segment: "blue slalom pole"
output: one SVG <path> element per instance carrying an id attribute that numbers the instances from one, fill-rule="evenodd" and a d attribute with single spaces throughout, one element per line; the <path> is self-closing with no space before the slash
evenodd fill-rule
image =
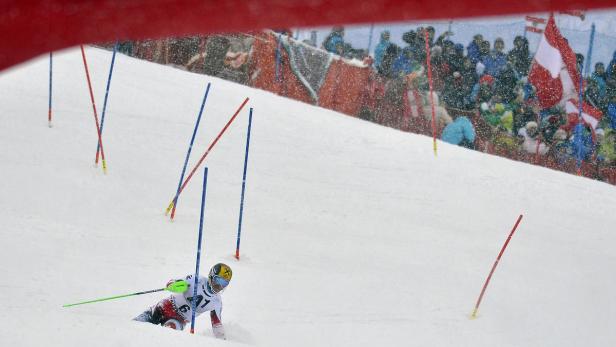
<path id="1" fill-rule="evenodd" d="M 579 84 L 579 112 L 578 123 L 575 129 L 575 140 L 577 143 L 576 164 L 577 164 L 578 175 L 581 174 L 581 163 L 583 159 L 583 154 L 582 150 L 583 142 L 582 135 L 584 130 L 582 113 L 583 113 L 583 76 L 587 76 L 590 69 L 590 62 L 592 53 L 595 29 L 594 22 L 591 27 L 591 31 L 589 47 L 588 52 L 586 58 L 586 62 L 585 67 L 580 65 Z"/>
<path id="2" fill-rule="evenodd" d="M 240 209 L 238 227 L 236 250 L 235 256 L 238 261 L 239 259 L 239 253 L 240 243 L 241 231 L 243 216 L 243 212 L 245 192 L 246 177 L 247 173 L 247 168 L 249 149 L 251 128 L 252 120 L 252 115 L 254 109 L 250 108 L 248 128 L 247 133 L 247 137 L 245 155 L 242 184 L 241 197 Z"/>
<path id="3" fill-rule="evenodd" d="M 101 118 L 100 132 L 102 136 L 103 130 L 107 104 L 110 85 L 111 80 L 114 66 L 115 59 L 118 46 L 117 40 L 113 48 L 112 60 L 111 62 L 106 89 L 104 100 L 103 108 Z M 100 144 L 101 143 L 97 142 L 97 146 L 95 164 L 99 164 L 98 163 L 100 148 Z"/>
<path id="4" fill-rule="evenodd" d="M 579 107 L 578 122 L 575 128 L 575 141 L 577 145 L 576 162 L 577 170 L 580 175 L 581 164 L 582 159 L 583 161 L 582 153 L 583 139 L 582 141 L 583 127 L 583 120 L 582 116 L 583 108 L 583 66 L 580 66 L 579 83 Z"/>
<path id="5" fill-rule="evenodd" d="M 203 225 L 203 219 L 205 207 L 206 191 L 208 172 L 208 168 L 205 166 L 204 171 L 203 188 L 202 193 L 200 218 L 197 249 L 196 265 L 195 276 L 194 278 L 195 280 L 193 288 L 193 294 L 191 302 L 192 315 L 191 320 L 191 326 L 190 333 L 194 334 L 195 319 L 196 317 L 197 294 L 199 274 L 200 261 L 201 251 L 202 235 Z"/>
<path id="6" fill-rule="evenodd" d="M 193 133 L 190 142 L 183 168 L 182 170 L 175 197 L 171 204 L 167 209 L 165 215 L 169 213 L 173 207 L 177 205 L 177 202 L 179 195 L 182 183 L 183 183 L 185 173 L 196 135 L 200 122 L 201 117 L 203 112 L 205 103 L 207 99 L 209 92 L 211 83 L 208 82 L 202 103 L 200 109 Z"/>
<path id="7" fill-rule="evenodd" d="M 53 60 L 52 56 L 52 52 L 50 52 L 49 55 L 49 98 L 48 119 L 48 125 L 51 129 L 52 125 L 52 60 Z"/>

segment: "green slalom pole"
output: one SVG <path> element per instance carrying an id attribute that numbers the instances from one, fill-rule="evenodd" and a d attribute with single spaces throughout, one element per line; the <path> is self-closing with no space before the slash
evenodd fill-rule
<path id="1" fill-rule="evenodd" d="M 182 280 L 171 283 L 168 287 L 164 288 L 140 292 L 129 294 L 121 295 L 110 297 L 93 300 L 70 304 L 66 304 L 62 307 L 68 307 L 92 303 L 105 301 L 134 296 L 146 294 L 163 291 L 169 291 L 175 293 L 181 293 L 185 292 L 188 288 L 188 284 L 185 280 Z"/>

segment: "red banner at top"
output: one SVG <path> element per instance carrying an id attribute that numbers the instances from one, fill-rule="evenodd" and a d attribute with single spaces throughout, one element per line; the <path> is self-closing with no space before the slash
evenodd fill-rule
<path id="1" fill-rule="evenodd" d="M 311 1 L 290 0 L 218 1 L 190 0 L 134 0 L 128 1 L 106 0 L 86 0 L 82 1 L 66 0 L 7 0 L 0 3 L 0 36 L 2 40 L 0 47 L 0 70 L 43 53 L 85 43 L 104 42 L 127 39 L 156 38 L 222 32 L 258 30 L 266 28 L 299 27 L 400 21 L 407 20 L 443 19 L 551 11 L 565 11 L 579 8 L 579 0 L 548 1 L 544 0 L 498 1 L 462 0 L 452 2 L 445 0 L 373 0 L 365 3 L 352 0 Z M 584 6 L 589 9 L 615 7 L 614 0 L 586 0 Z"/>

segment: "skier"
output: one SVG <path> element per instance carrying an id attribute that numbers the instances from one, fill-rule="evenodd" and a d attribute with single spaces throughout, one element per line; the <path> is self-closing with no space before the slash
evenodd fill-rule
<path id="1" fill-rule="evenodd" d="M 213 332 L 216 338 L 226 339 L 224 329 L 221 321 L 222 301 L 220 295 L 230 282 L 232 275 L 231 268 L 227 265 L 222 263 L 218 263 L 211 268 L 207 278 L 200 276 L 198 280 L 198 288 L 196 298 L 196 317 L 204 312 L 210 311 L 210 315 Z M 135 318 L 134 321 L 147 322 L 163 326 L 178 330 L 183 330 L 184 326 L 191 321 L 192 315 L 192 298 L 194 290 L 194 275 L 187 275 L 184 280 L 189 284 L 187 291 L 180 293 L 174 293 L 169 297 L 162 300 Z M 168 285 L 179 280 L 171 280 L 166 284 Z"/>

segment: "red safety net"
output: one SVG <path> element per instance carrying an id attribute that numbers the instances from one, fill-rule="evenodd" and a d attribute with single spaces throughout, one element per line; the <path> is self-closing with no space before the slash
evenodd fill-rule
<path id="1" fill-rule="evenodd" d="M 267 28 L 301 27 L 340 24 L 383 22 L 423 19 L 456 18 L 558 10 L 578 10 L 582 6 L 588 9 L 612 7 L 616 5 L 613 0 L 587 0 L 582 3 L 577 0 L 536 0 L 502 1 L 462 0 L 452 2 L 445 0 L 373 0 L 366 2 L 350 0 L 314 1 L 280 0 L 228 1 L 180 0 L 135 0 L 129 1 L 107 0 L 8 0 L 0 3 L 0 35 L 3 39 L 0 48 L 0 70 L 44 53 L 84 43 L 105 42 L 126 39 L 156 38 L 220 32 L 244 31 Z"/>

